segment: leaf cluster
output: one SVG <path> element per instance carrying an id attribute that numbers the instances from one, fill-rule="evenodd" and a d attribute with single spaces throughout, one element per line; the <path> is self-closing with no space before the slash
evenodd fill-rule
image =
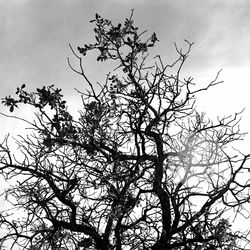
<path id="1" fill-rule="evenodd" d="M 146 32 L 139 33 L 139 28 L 134 26 L 133 15 L 133 11 L 129 19 L 127 17 L 123 25 L 120 23 L 116 26 L 113 25 L 111 21 L 103 18 L 100 15 L 96 14 L 95 19 L 90 21 L 97 26 L 94 28 L 96 43 L 92 44 L 86 44 L 82 47 L 78 47 L 78 51 L 84 56 L 86 55 L 89 50 L 97 49 L 100 53 L 97 58 L 97 61 L 104 61 L 108 59 L 112 59 L 117 60 L 121 55 L 124 58 L 123 63 L 123 68 L 125 72 L 129 70 L 128 69 L 137 59 L 137 55 L 147 52 L 150 47 L 153 47 L 158 40 L 155 33 L 152 34 L 150 38 L 145 41 L 141 41 L 141 36 Z M 123 48 L 127 53 L 122 53 Z M 120 51 L 118 56 L 117 51 Z"/>

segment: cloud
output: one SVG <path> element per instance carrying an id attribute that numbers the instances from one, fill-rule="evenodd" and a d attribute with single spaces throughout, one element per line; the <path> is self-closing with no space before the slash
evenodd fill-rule
<path id="1" fill-rule="evenodd" d="M 89 22 L 96 12 L 117 22 L 121 22 L 130 15 L 131 8 L 135 9 L 134 18 L 137 24 L 142 30 L 147 29 L 149 34 L 156 32 L 160 40 L 157 50 L 167 60 L 175 57 L 173 42 L 184 46 L 183 39 L 196 42 L 186 67 L 194 70 L 234 66 L 240 67 L 249 64 L 250 53 L 248 48 L 250 41 L 249 33 L 250 27 L 250 17 L 248 13 L 250 9 L 250 1 L 212 1 L 178 0 L 174 1 L 166 0 L 151 1 L 147 0 L 126 1 L 111 0 L 107 1 L 97 0 L 87 0 L 83 1 L 77 0 L 52 0 L 34 1 L 10 0 L 1 4 L 2 16 L 0 31 L 1 36 L 0 45 L 0 52 L 2 60 L 0 79 L 1 92 L 4 87 L 4 93 L 12 86 L 24 82 L 36 85 L 53 82 L 69 88 L 68 82 L 72 76 L 65 59 L 71 55 L 67 43 L 71 43 L 75 47 L 91 40 L 93 27 Z M 89 74 L 94 77 L 96 73 L 88 62 Z"/>

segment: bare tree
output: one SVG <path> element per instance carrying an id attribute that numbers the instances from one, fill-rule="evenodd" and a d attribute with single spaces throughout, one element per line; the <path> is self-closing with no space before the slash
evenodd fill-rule
<path id="1" fill-rule="evenodd" d="M 52 86 L 39 88 L 33 92 L 26 91 L 25 84 L 16 90 L 17 98 L 8 96 L 3 99 L 3 103 L 10 108 L 11 113 L 19 104 L 34 106 L 36 119 L 26 121 L 31 132 L 27 135 L 20 136 L 17 142 L 19 151 L 18 156 L 13 155 L 8 145 L 8 136 L 0 145 L 0 173 L 13 184 L 6 192 L 6 197 L 11 197 L 13 210 L 2 211 L 0 219 L 1 227 L 4 234 L 1 239 L 1 250 L 7 245 L 13 250 L 16 245 L 23 249 L 70 249 L 126 250 L 131 249 L 169 249 L 245 249 L 244 242 L 248 244 L 247 233 L 234 232 L 231 227 L 228 214 L 234 215 L 248 211 L 244 207 L 249 201 L 249 178 L 242 178 L 248 171 L 246 163 L 250 155 L 245 155 L 232 148 L 234 142 L 244 138 L 238 127 L 240 113 L 213 121 L 197 111 L 195 103 L 198 94 L 218 84 L 218 74 L 207 86 L 199 88 L 192 78 L 182 78 L 182 69 L 193 44 L 186 41 L 187 47 L 185 51 L 176 48 L 178 58 L 173 64 L 165 64 L 161 55 L 150 59 L 149 51 L 158 40 L 155 33 L 148 37 L 133 24 L 133 12 L 124 24 L 113 25 L 111 21 L 103 18 L 97 14 L 91 22 L 95 24 L 94 32 L 96 41 L 75 50 L 70 46 L 75 59 L 79 62 L 79 68 L 73 67 L 68 58 L 69 66 L 87 82 L 90 87 L 84 92 L 78 91 L 83 100 L 78 119 L 72 117 L 68 110 L 60 90 Z M 97 61 L 105 62 L 109 60 L 116 62 L 117 68 L 109 73 L 103 83 L 94 84 L 87 76 L 84 66 L 84 56 L 93 50 L 98 52 Z M 13 212 L 23 214 L 21 219 L 13 220 Z"/>

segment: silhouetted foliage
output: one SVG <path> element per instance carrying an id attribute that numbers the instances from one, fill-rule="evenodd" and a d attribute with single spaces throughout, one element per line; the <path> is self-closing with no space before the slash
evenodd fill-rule
<path id="1" fill-rule="evenodd" d="M 33 131 L 17 140 L 19 154 L 14 157 L 8 145 L 8 136 L 0 146 L 0 173 L 13 184 L 6 192 L 6 196 L 12 200 L 13 213 L 21 213 L 20 219 L 13 218 L 12 210 L 1 212 L 0 222 L 2 231 L 1 250 L 6 246 L 20 246 L 20 249 L 59 249 L 94 249 L 103 250 L 150 249 L 155 250 L 186 249 L 244 249 L 243 243 L 247 242 L 247 234 L 232 231 L 228 215 L 234 215 L 243 212 L 249 200 L 249 182 L 241 175 L 247 172 L 246 161 L 250 157 L 232 149 L 234 142 L 244 138 L 238 127 L 239 114 L 219 118 L 215 121 L 209 120 L 204 114 L 197 111 L 195 101 L 198 94 L 219 83 L 217 75 L 206 87 L 198 87 L 191 77 L 184 80 L 181 74 L 183 65 L 189 55 L 192 44 L 186 41 L 187 47 L 185 52 L 175 47 L 179 58 L 172 64 L 165 64 L 161 56 L 149 58 L 149 51 L 158 41 L 155 33 L 148 37 L 133 24 L 133 13 L 124 23 L 114 26 L 111 21 L 103 18 L 97 14 L 91 22 L 94 24 L 95 42 L 78 47 L 78 52 L 70 46 L 74 56 L 79 63 L 79 69 L 73 67 L 68 58 L 69 65 L 72 70 L 82 76 L 89 86 L 88 90 L 84 92 L 78 91 L 82 98 L 82 106 L 79 111 L 79 119 L 74 118 L 69 112 L 61 90 L 51 86 L 39 88 L 29 93 L 24 85 L 17 89 L 16 98 L 9 96 L 1 101 L 13 112 L 20 104 L 29 105 L 37 109 L 35 121 L 26 120 Z M 109 73 L 102 83 L 95 84 L 87 76 L 82 62 L 92 50 L 98 51 L 97 61 L 115 60 L 117 68 Z"/>

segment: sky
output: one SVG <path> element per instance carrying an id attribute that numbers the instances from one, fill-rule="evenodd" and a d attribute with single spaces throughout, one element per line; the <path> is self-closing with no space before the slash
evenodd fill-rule
<path id="1" fill-rule="evenodd" d="M 250 40 L 250 1 L 245 0 L 212 0 L 208 1 L 190 0 L 159 0 L 155 1 L 145 0 L 47 0 L 40 1 L 36 0 L 0 0 L 0 54 L 1 58 L 0 69 L 0 93 L 2 97 L 15 92 L 16 87 L 25 83 L 30 90 L 46 85 L 54 84 L 63 89 L 67 99 L 74 103 L 78 97 L 74 88 L 85 89 L 87 84 L 69 69 L 67 62 L 67 57 L 74 61 L 74 58 L 69 48 L 69 42 L 75 48 L 93 40 L 93 27 L 89 21 L 98 13 L 104 17 L 109 18 L 116 23 L 121 22 L 130 15 L 131 9 L 135 9 L 134 19 L 137 25 L 143 30 L 148 30 L 149 35 L 155 31 L 160 41 L 157 46 L 157 51 L 167 62 L 171 62 L 175 58 L 174 41 L 180 47 L 185 47 L 184 38 L 194 43 L 193 49 L 185 67 L 186 72 L 201 84 L 207 83 L 212 80 L 218 71 L 222 69 L 220 80 L 226 81 L 222 85 L 201 96 L 197 103 L 209 115 L 213 116 L 222 115 L 238 111 L 245 107 L 244 119 L 242 126 L 244 130 L 249 128 L 246 121 L 250 114 L 250 102 L 248 102 L 250 66 L 250 52 L 249 48 Z M 109 69 L 91 60 L 84 63 L 91 81 L 102 81 Z M 2 128 L 16 130 L 15 125 L 4 117 L 0 117 L 0 124 Z M 0 112 L 6 112 L 6 109 L 0 106 Z"/>
<path id="2" fill-rule="evenodd" d="M 231 114 L 245 108 L 242 119 L 241 126 L 243 131 L 250 132 L 250 103 L 249 99 L 250 89 L 250 1 L 246 0 L 154 0 L 34 0 L 0 0 L 0 98 L 15 92 L 16 87 L 26 83 L 28 90 L 34 90 L 38 87 L 54 84 L 63 90 L 69 106 L 72 110 L 76 110 L 76 100 L 81 100 L 74 88 L 83 90 L 87 87 L 82 78 L 71 71 L 67 63 L 67 56 L 74 62 L 74 57 L 69 48 L 69 43 L 75 48 L 89 42 L 93 41 L 93 27 L 90 21 L 96 13 L 117 23 L 122 22 L 128 17 L 134 8 L 134 22 L 143 30 L 148 30 L 149 34 L 156 33 L 160 41 L 157 46 L 156 52 L 161 54 L 166 62 L 172 62 L 175 57 L 174 42 L 180 47 L 185 47 L 184 38 L 195 44 L 184 68 L 186 73 L 194 78 L 196 82 L 202 84 L 209 83 L 221 68 L 220 80 L 224 80 L 223 84 L 215 87 L 205 94 L 201 94 L 197 102 L 200 109 L 212 117 L 221 116 Z M 103 65 L 97 64 L 91 59 L 84 62 L 88 76 L 93 81 L 103 81 L 106 74 L 110 70 Z M 21 131 L 21 127 L 14 121 L 0 115 L 0 141 L 7 132 L 13 134 Z M 243 150 L 247 151 L 250 143 L 249 134 L 242 145 Z M 16 114 L 25 117 L 29 112 L 21 108 Z M 0 105 L 0 112 L 7 114 L 9 110 Z"/>

